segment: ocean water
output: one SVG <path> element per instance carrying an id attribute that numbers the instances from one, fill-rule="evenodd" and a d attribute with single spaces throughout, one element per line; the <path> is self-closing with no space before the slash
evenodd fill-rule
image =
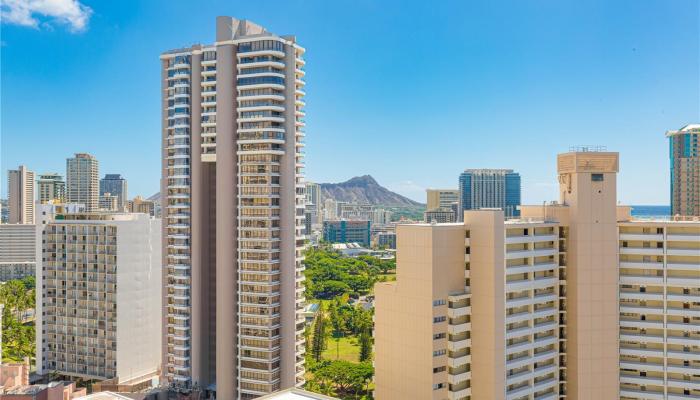
<path id="1" fill-rule="evenodd" d="M 670 206 L 662 205 L 631 205 L 632 209 L 631 214 L 636 217 L 666 217 L 670 216 Z"/>

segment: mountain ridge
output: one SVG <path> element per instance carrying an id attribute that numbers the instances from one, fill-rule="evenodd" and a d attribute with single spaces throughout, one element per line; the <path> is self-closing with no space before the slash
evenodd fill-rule
<path id="1" fill-rule="evenodd" d="M 414 207 L 423 206 L 423 204 L 415 201 L 392 191 L 380 185 L 372 176 L 368 175 L 356 176 L 351 178 L 346 181 L 337 183 L 320 183 L 321 192 L 324 199 L 330 198 L 336 201 L 340 201 L 352 203 L 378 205 L 393 207 Z"/>

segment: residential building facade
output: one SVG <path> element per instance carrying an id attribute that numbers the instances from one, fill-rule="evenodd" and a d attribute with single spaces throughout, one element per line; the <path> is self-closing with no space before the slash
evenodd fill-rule
<path id="1" fill-rule="evenodd" d="M 304 383 L 303 264 L 305 189 L 303 177 L 304 115 L 304 50 L 293 36 L 278 36 L 249 21 L 217 16 L 215 43 L 168 51 L 160 56 L 162 64 L 163 156 L 161 190 L 164 224 L 163 238 L 164 258 L 164 378 L 175 388 L 202 388 L 223 399 L 250 399 L 285 388 L 300 386 Z"/>
<path id="2" fill-rule="evenodd" d="M 374 226 L 388 225 L 391 221 L 393 213 L 391 210 L 387 210 L 382 208 L 374 208 L 372 217 L 371 221 Z"/>
<path id="3" fill-rule="evenodd" d="M 467 210 L 486 208 L 500 208 L 504 210 L 506 217 L 515 217 L 519 215 L 518 207 L 521 201 L 521 188 L 520 175 L 512 170 L 508 169 L 467 169 L 459 176 L 459 195 L 460 207 L 462 211 Z M 456 217 L 461 218 L 461 214 Z"/>
<path id="4" fill-rule="evenodd" d="M 700 222 L 680 219 L 676 221 L 653 220 L 634 220 L 624 213 L 619 224 L 619 281 L 620 315 L 619 332 L 620 399 L 689 399 L 700 397 L 700 342 L 698 338 L 700 330 Z"/>
<path id="5" fill-rule="evenodd" d="M 376 235 L 376 242 L 377 246 L 381 248 L 392 249 L 396 249 L 396 232 L 381 232 Z"/>
<path id="6" fill-rule="evenodd" d="M 16 279 L 22 279 L 28 276 L 34 276 L 36 267 L 36 255 L 35 224 L 0 224 L 0 282 Z"/>
<path id="7" fill-rule="evenodd" d="M 99 207 L 99 161 L 93 156 L 86 153 L 76 153 L 73 158 L 68 158 L 66 164 L 66 177 L 67 181 L 66 192 L 66 199 L 68 203 L 84 204 L 88 212 L 96 211 Z"/>
<path id="8" fill-rule="evenodd" d="M 311 211 L 311 221 L 312 225 L 318 225 L 322 224 L 323 218 L 323 204 L 321 190 L 320 185 L 316 183 L 310 182 L 306 182 L 306 204 L 307 210 Z"/>
<path id="9" fill-rule="evenodd" d="M 100 194 L 99 201 L 99 211 L 109 211 L 113 212 L 120 211 L 119 201 L 119 197 L 108 192 Z"/>
<path id="10" fill-rule="evenodd" d="M 20 165 L 17 170 L 8 170 L 8 198 L 9 218 L 8 222 L 11 224 L 34 224 L 34 211 L 35 191 L 34 172 L 28 170 L 26 166 Z"/>
<path id="11" fill-rule="evenodd" d="M 161 232 L 160 221 L 141 214 L 82 213 L 78 214 L 58 214 L 41 225 L 41 264 L 38 268 L 36 318 L 37 370 L 39 374 L 54 372 L 62 375 L 85 379 L 116 379 L 125 382 L 151 375 L 161 367 L 161 256 L 160 252 Z"/>
<path id="12" fill-rule="evenodd" d="M 374 207 L 370 204 L 358 204 L 354 203 L 338 202 L 338 214 L 340 219 L 355 220 L 372 220 L 374 216 Z"/>
<path id="13" fill-rule="evenodd" d="M 156 216 L 156 204 L 154 201 L 145 199 L 140 196 L 136 196 L 134 199 L 129 201 L 127 208 L 128 212 L 137 213 L 144 213 L 152 216 Z"/>
<path id="14" fill-rule="evenodd" d="M 65 202 L 65 182 L 63 177 L 56 173 L 40 174 L 37 182 L 39 204 L 44 204 L 53 200 L 60 202 Z"/>
<path id="15" fill-rule="evenodd" d="M 376 397 L 384 399 L 564 399 L 620 399 L 618 344 L 619 310 L 618 303 L 618 211 L 616 203 L 616 175 L 618 171 L 618 153 L 575 151 L 559 155 L 557 160 L 560 188 L 560 202 L 544 206 L 523 206 L 520 219 L 508 218 L 502 209 L 465 210 L 463 223 L 399 225 L 397 229 L 397 282 L 377 284 L 375 307 Z"/>
<path id="16" fill-rule="evenodd" d="M 676 131 L 669 131 L 665 133 L 669 140 L 670 172 L 671 215 L 700 216 L 700 124 L 690 124 Z"/>
<path id="17" fill-rule="evenodd" d="M 453 210 L 449 208 L 437 208 L 435 209 L 429 209 L 424 212 L 424 217 L 423 222 L 428 223 L 434 222 L 439 223 L 451 223 L 456 221 L 455 214 Z"/>
<path id="18" fill-rule="evenodd" d="M 119 174 L 106 174 L 100 181 L 99 185 L 100 193 L 100 197 L 106 194 L 110 194 L 117 197 L 117 208 L 114 210 L 124 211 L 127 209 L 128 203 L 128 187 L 127 180 Z"/>
<path id="19" fill-rule="evenodd" d="M 324 221 L 323 226 L 323 240 L 332 243 L 359 243 L 365 246 L 369 246 L 371 241 L 371 221 L 367 220 L 334 220 L 332 221 Z"/>
<path id="20" fill-rule="evenodd" d="M 427 200 L 426 209 L 430 210 L 438 208 L 450 208 L 453 203 L 459 201 L 460 194 L 459 190 L 455 189 L 427 189 L 426 192 L 427 196 Z"/>

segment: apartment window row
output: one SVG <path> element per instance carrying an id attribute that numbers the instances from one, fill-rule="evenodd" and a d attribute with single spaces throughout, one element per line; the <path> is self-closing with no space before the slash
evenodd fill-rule
<path id="1" fill-rule="evenodd" d="M 202 54 L 202 59 L 203 61 L 207 61 L 216 60 L 217 59 L 215 50 L 210 50 L 212 51 L 204 51 Z"/>
<path id="2" fill-rule="evenodd" d="M 255 77 L 237 78 L 237 85 L 242 86 L 246 85 L 265 84 L 275 84 L 284 85 L 285 81 L 284 78 L 273 76 L 263 76 L 259 77 Z"/>
<path id="3" fill-rule="evenodd" d="M 172 58 L 168 60 L 168 67 L 170 67 L 174 66 L 178 64 L 190 64 L 191 56 L 189 55 L 180 55 Z"/>
<path id="4" fill-rule="evenodd" d="M 438 323 L 445 322 L 446 320 L 446 316 L 437 316 L 439 317 L 434 317 L 433 320 L 434 323 Z"/>
<path id="5" fill-rule="evenodd" d="M 275 40 L 262 40 L 260 41 L 250 42 L 246 43 L 242 43 L 238 45 L 238 53 L 252 52 L 257 51 L 270 50 L 284 52 L 284 45 L 282 42 Z"/>
<path id="6" fill-rule="evenodd" d="M 277 58 L 277 57 L 266 55 L 266 56 L 244 57 L 240 58 L 240 63 L 244 64 L 247 63 L 253 63 L 271 61 L 278 62 L 282 62 L 282 59 Z"/>
<path id="7" fill-rule="evenodd" d="M 443 299 L 433 300 L 433 306 L 439 306 L 444 305 L 446 304 L 446 300 Z"/>

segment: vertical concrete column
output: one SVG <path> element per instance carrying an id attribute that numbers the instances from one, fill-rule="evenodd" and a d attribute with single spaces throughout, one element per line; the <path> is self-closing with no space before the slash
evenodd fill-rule
<path id="1" fill-rule="evenodd" d="M 217 297 L 216 310 L 216 342 L 217 356 L 216 365 L 217 387 L 217 399 L 235 399 L 237 395 L 237 274 L 237 170 L 236 139 L 236 48 L 231 43 L 217 46 L 217 105 L 216 186 L 216 293 Z"/>
<path id="2" fill-rule="evenodd" d="M 191 206 L 190 225 L 190 271 L 191 319 L 190 323 L 191 339 L 191 366 L 192 382 L 201 385 L 207 384 L 203 380 L 203 359 L 207 353 L 203 344 L 207 337 L 206 333 L 202 331 L 203 324 L 202 311 L 202 271 L 206 266 L 202 259 L 203 226 L 206 222 L 202 216 L 207 214 L 203 208 L 202 193 L 206 188 L 202 174 L 201 149 L 201 52 L 193 52 L 191 59 L 190 125 L 190 200 Z"/>
<path id="3" fill-rule="evenodd" d="M 167 293 L 167 258 L 168 254 L 167 247 L 168 203 L 167 180 L 167 137 L 168 115 L 167 111 L 168 103 L 166 92 L 167 88 L 167 60 L 161 60 L 161 124 L 162 128 L 161 143 L 161 171 L 160 190 L 161 216 L 163 220 L 161 228 L 161 245 L 163 250 L 161 255 L 162 293 L 162 322 L 161 327 L 162 341 L 161 381 L 167 381 L 168 352 L 167 325 L 168 302 Z M 40 365 L 41 354 L 37 351 L 37 365 Z M 37 335 L 37 348 L 39 348 L 41 338 Z M 37 287 L 41 287 L 41 281 L 37 281 Z M 36 332 L 40 332 L 39 328 Z"/>
<path id="4" fill-rule="evenodd" d="M 281 239 L 280 259 L 281 281 L 280 297 L 281 309 L 281 326 L 280 330 L 281 340 L 281 389 L 295 386 L 296 340 L 296 296 L 295 292 L 296 260 L 296 156 L 295 89 L 295 49 L 289 45 L 285 45 L 285 66 L 285 142 L 284 146 L 285 154 L 282 158 L 280 175 L 280 217 Z"/>

